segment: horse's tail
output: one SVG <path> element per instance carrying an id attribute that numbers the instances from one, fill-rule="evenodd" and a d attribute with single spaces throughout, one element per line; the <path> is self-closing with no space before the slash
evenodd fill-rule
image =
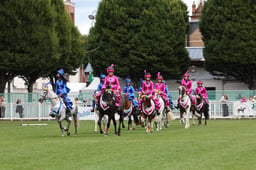
<path id="1" fill-rule="evenodd" d="M 167 113 L 168 119 L 168 120 L 173 121 L 171 120 L 175 120 L 175 116 L 174 118 L 172 111 L 170 111 Z"/>

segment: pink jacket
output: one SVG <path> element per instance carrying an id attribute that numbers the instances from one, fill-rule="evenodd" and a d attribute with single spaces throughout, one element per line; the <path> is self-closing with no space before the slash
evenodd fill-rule
<path id="1" fill-rule="evenodd" d="M 181 85 L 185 87 L 186 91 L 186 94 L 191 95 L 192 93 L 192 84 L 190 80 L 186 81 L 183 79 L 182 78 L 182 82 Z"/>
<path id="2" fill-rule="evenodd" d="M 165 84 L 163 83 L 156 83 L 155 85 L 155 89 L 157 89 L 161 92 L 159 93 L 165 94 Z"/>
<path id="3" fill-rule="evenodd" d="M 202 97 L 207 99 L 208 97 L 207 92 L 205 88 L 206 87 L 197 87 L 195 93 L 196 94 L 200 94 Z"/>
<path id="4" fill-rule="evenodd" d="M 104 89 L 108 86 L 111 86 L 112 89 L 121 91 L 120 85 L 117 77 L 113 75 L 113 76 L 110 77 L 109 75 L 107 76 L 106 77 L 104 83 L 102 87 L 102 89 Z"/>
<path id="5" fill-rule="evenodd" d="M 152 81 L 148 82 L 148 84 L 145 80 L 142 85 L 142 90 L 141 91 L 145 93 L 147 95 L 154 95 L 154 85 Z"/>

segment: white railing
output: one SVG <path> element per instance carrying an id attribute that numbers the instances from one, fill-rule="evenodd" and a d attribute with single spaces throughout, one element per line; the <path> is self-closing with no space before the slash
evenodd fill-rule
<path id="1" fill-rule="evenodd" d="M 237 118 L 256 118 L 256 103 L 250 102 L 241 103 L 239 102 L 230 102 L 224 103 L 227 105 L 226 106 L 222 103 L 217 101 L 210 101 L 209 106 L 209 111 L 210 119 Z M 49 117 L 50 107 L 50 103 L 42 103 L 44 104 L 36 103 L 26 103 L 22 104 L 24 108 L 24 113 L 23 111 L 24 117 L 20 119 L 20 115 L 16 112 L 16 107 L 17 105 L 13 103 L 7 103 L 3 106 L 5 107 L 5 112 L 0 115 L 4 116 L 0 118 L 0 120 L 50 120 L 53 118 Z M 94 120 L 95 116 L 90 110 L 91 110 L 91 104 L 89 103 L 79 103 L 78 106 L 78 115 L 81 120 Z M 175 118 L 179 118 L 179 110 L 174 109 L 173 111 L 173 115 Z M 224 111 L 225 109 L 224 107 L 226 107 L 226 112 Z"/>

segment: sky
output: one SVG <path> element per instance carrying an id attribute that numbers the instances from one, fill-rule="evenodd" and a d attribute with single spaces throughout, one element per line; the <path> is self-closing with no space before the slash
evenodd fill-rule
<path id="1" fill-rule="evenodd" d="M 81 34 L 86 34 L 86 36 L 89 32 L 90 27 L 91 29 L 92 24 L 92 20 L 89 19 L 88 16 L 96 13 L 99 3 L 102 0 L 71 0 L 74 4 L 75 2 L 75 24 L 78 28 Z M 181 0 L 183 1 L 187 4 L 189 13 L 190 16 L 191 14 L 191 12 L 193 1 L 198 5 L 200 1 L 201 0 Z"/>

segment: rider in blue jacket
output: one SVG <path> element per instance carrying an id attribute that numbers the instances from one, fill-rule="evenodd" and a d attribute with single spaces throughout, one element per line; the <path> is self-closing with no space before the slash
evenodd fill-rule
<path id="1" fill-rule="evenodd" d="M 168 97 L 171 108 L 172 109 L 174 109 L 174 106 L 171 95 L 169 92 L 168 87 L 166 83 L 166 81 L 164 81 L 165 85 L 165 91 Z"/>
<path id="2" fill-rule="evenodd" d="M 137 111 L 138 105 L 138 103 L 135 99 L 135 97 L 134 92 L 135 92 L 134 88 L 131 84 L 131 79 L 127 78 L 125 81 L 126 84 L 123 90 L 123 93 L 125 93 L 130 101 L 132 101 L 132 103 L 134 106 Z"/>
<path id="3" fill-rule="evenodd" d="M 70 90 L 67 86 L 66 83 L 67 81 L 65 77 L 64 76 L 65 72 L 64 74 L 64 69 L 61 69 L 57 71 L 57 79 L 55 85 L 56 83 L 55 92 L 56 94 L 62 98 L 64 103 L 65 103 L 67 110 L 67 114 L 71 114 L 72 107 L 73 103 L 72 102 L 68 97 L 67 93 L 68 94 Z M 53 115 L 49 115 L 53 117 L 55 116 Z"/>

